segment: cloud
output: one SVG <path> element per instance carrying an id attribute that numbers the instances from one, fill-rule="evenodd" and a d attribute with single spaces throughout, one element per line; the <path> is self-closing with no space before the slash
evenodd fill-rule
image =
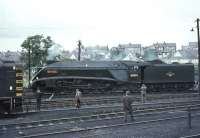
<path id="1" fill-rule="evenodd" d="M 191 26 L 195 26 L 194 21 L 200 11 L 198 7 L 200 1 L 196 0 L 191 1 L 185 0 L 109 0 L 36 0 L 0 0 L 0 21 L 1 19 L 0 26 L 0 44 L 7 44 L 4 40 L 18 39 L 24 39 L 28 36 L 38 34 L 50 35 L 58 43 L 70 49 L 76 42 L 79 39 L 83 40 L 85 45 L 115 45 L 119 43 L 141 43 L 145 45 L 148 45 L 158 41 L 165 41 L 176 42 L 181 44 L 195 39 L 196 37 L 188 31 Z M 18 48 L 14 45 L 12 46 Z"/>

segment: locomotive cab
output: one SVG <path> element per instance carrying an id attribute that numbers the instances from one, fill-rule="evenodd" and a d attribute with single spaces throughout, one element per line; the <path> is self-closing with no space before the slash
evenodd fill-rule
<path id="1" fill-rule="evenodd" d="M 127 61 L 123 61 L 123 63 L 125 63 L 127 67 L 128 71 L 127 70 L 128 76 L 128 81 L 135 83 L 142 83 L 144 78 L 144 70 L 148 65 L 149 67 L 149 63 L 143 62 L 139 62 Z"/>
<path id="2" fill-rule="evenodd" d="M 134 82 L 140 82 L 142 78 L 142 73 L 141 73 L 142 71 L 142 67 L 140 66 L 134 65 L 136 66 L 129 67 L 129 72 L 128 70 L 129 77 L 129 81 Z"/>

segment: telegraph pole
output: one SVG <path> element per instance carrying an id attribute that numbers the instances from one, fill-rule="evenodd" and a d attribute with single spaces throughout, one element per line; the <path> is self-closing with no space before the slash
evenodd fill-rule
<path id="1" fill-rule="evenodd" d="M 196 21 L 197 23 L 197 35 L 198 39 L 197 37 L 198 43 L 198 78 L 199 76 L 198 81 L 198 91 L 200 96 L 200 44 L 199 31 L 199 19 L 198 17 Z"/>
<path id="2" fill-rule="evenodd" d="M 81 40 L 78 40 L 78 61 L 82 60 L 81 59 L 80 54 L 81 56 L 81 44 L 82 46 Z"/>
<path id="3" fill-rule="evenodd" d="M 30 87 L 31 73 L 31 56 L 30 47 L 30 43 L 29 43 L 28 56 L 28 70 L 29 68 L 28 77 L 28 87 Z"/>

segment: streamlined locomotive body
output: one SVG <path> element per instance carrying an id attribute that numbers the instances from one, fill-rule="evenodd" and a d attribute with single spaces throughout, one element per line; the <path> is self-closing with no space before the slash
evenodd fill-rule
<path id="1" fill-rule="evenodd" d="M 69 61 L 65 62 L 59 62 L 48 65 L 40 70 L 33 78 L 31 87 L 35 90 L 39 87 L 42 92 L 69 92 L 74 89 L 79 88 L 90 91 L 101 91 L 118 90 L 129 89 L 134 92 L 138 91 L 142 83 L 146 84 L 149 92 L 158 91 L 158 92 L 174 90 L 185 90 L 189 89 L 193 87 L 194 79 L 194 68 L 193 64 L 171 64 L 159 63 L 145 62 L 123 61 Z"/>

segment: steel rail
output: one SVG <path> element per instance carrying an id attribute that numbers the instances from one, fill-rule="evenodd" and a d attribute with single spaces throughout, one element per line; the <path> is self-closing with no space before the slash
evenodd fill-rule
<path id="1" fill-rule="evenodd" d="M 123 123 L 111 125 L 104 126 L 106 125 L 100 126 L 91 127 L 83 128 L 68 130 L 66 130 L 54 132 L 48 133 L 36 134 L 24 136 L 18 137 L 16 138 L 29 138 L 38 137 L 47 136 L 54 135 L 71 133 L 80 132 L 84 132 L 93 130 L 102 129 L 114 128 L 133 125 L 143 124 L 152 123 L 166 121 L 179 119 L 183 119 L 188 118 L 187 115 L 182 115 L 184 116 L 174 117 L 170 117 L 159 119 L 151 120 L 143 121 L 135 122 L 127 123 Z M 200 114 L 196 114 L 196 115 L 191 116 L 194 117 L 200 116 Z"/>
<path id="2" fill-rule="evenodd" d="M 95 119 L 99 118 L 103 118 L 113 116 L 123 115 L 124 113 L 121 108 L 121 110 L 111 110 L 111 111 L 106 113 L 105 111 L 100 113 L 95 114 L 88 116 L 83 116 L 67 118 L 50 119 L 48 120 L 40 120 L 28 122 L 18 123 L 0 124 L 0 127 L 5 128 L 5 127 L 7 128 L 11 127 L 11 128 L 15 127 L 19 127 L 21 128 L 27 126 L 33 125 L 44 124 L 54 122 L 66 121 L 83 120 L 88 120 L 93 118 Z M 173 110 L 183 108 L 187 108 L 188 106 L 193 107 L 195 107 L 200 106 L 200 104 L 198 104 L 194 105 L 193 102 L 187 102 L 188 105 L 177 105 L 173 105 L 169 107 L 169 105 L 166 105 L 154 108 L 148 109 L 149 107 L 141 109 L 136 109 L 135 114 L 137 114 L 147 112 L 163 111 L 166 110 Z M 200 102 L 199 100 L 198 102 Z M 184 103 L 186 104 L 186 102 Z M 111 108 L 113 108 L 112 106 Z M 90 119 L 87 119 L 88 118 Z"/>

